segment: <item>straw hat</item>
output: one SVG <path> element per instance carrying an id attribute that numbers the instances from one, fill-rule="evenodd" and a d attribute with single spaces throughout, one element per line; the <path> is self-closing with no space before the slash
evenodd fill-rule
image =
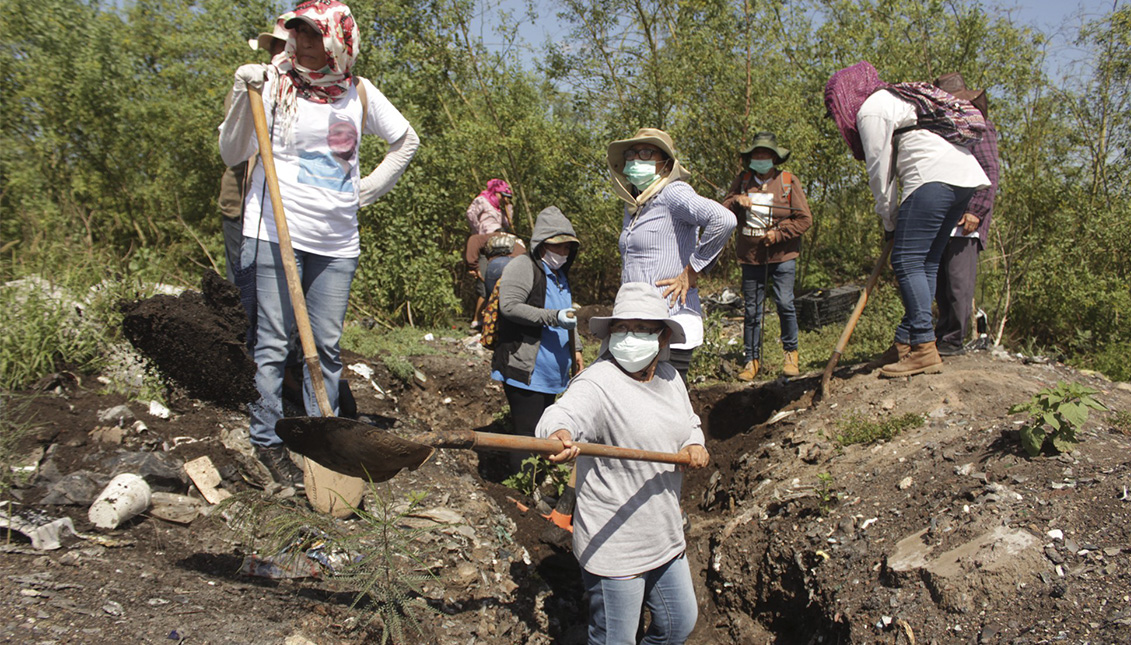
<path id="1" fill-rule="evenodd" d="M 254 50 L 270 51 L 271 40 L 280 40 L 284 42 L 289 38 L 289 30 L 283 25 L 281 21 L 276 21 L 274 25 L 272 33 L 260 33 L 257 38 L 248 40 L 249 47 Z"/>
<path id="2" fill-rule="evenodd" d="M 612 322 L 622 320 L 652 320 L 662 322 L 671 330 L 670 344 L 684 343 L 687 337 L 680 323 L 670 318 L 668 305 L 652 285 L 645 283 L 635 283 L 629 282 L 621 286 L 616 297 L 612 314 L 605 317 L 594 317 L 589 320 L 590 330 L 593 335 L 603 340 L 602 351 L 606 348 Z"/>

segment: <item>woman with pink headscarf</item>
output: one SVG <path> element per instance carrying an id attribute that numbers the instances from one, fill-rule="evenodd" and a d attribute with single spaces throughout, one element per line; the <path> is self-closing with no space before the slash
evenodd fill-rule
<path id="1" fill-rule="evenodd" d="M 338 398 L 342 365 L 339 346 L 351 285 L 360 254 L 357 211 L 391 190 L 415 153 L 420 140 L 406 119 L 370 81 L 351 74 L 361 40 L 349 7 L 335 0 L 310 0 L 278 18 L 287 31 L 285 48 L 267 64 L 244 65 L 236 70 L 231 105 L 220 128 L 219 146 L 224 162 L 232 166 L 258 153 L 247 87 L 260 88 L 286 218 L 329 398 L 335 414 L 339 413 Z M 273 428 L 283 414 L 282 393 L 285 360 L 293 342 L 295 321 L 263 170 L 261 165 L 253 170 L 244 201 L 243 242 L 236 276 L 253 324 L 249 340 L 258 369 L 255 380 L 260 397 L 251 407 L 250 436 L 259 457 L 279 483 L 301 485 L 302 477 Z M 385 158 L 369 176 L 359 176 L 358 148 L 362 134 L 378 135 L 390 144 Z M 308 416 L 320 414 L 307 374 L 303 393 Z"/>
<path id="2" fill-rule="evenodd" d="M 512 195 L 511 187 L 503 179 L 491 179 L 484 190 L 472 201 L 467 210 L 466 214 L 472 235 L 491 233 L 500 230 L 510 231 L 511 226 L 512 205 L 510 202 Z"/>
<path id="3" fill-rule="evenodd" d="M 949 142 L 935 133 L 919 127 L 915 106 L 891 92 L 870 63 L 863 61 L 834 73 L 825 88 L 825 104 L 854 157 L 865 162 L 877 214 L 881 217 L 887 237 L 894 240 L 890 258 L 906 313 L 895 331 L 893 347 L 885 354 L 881 377 L 899 377 L 941 371 L 942 360 L 938 352 L 931 310 L 939 264 L 953 230 L 975 191 L 990 186 L 989 180 L 970 150 Z"/>

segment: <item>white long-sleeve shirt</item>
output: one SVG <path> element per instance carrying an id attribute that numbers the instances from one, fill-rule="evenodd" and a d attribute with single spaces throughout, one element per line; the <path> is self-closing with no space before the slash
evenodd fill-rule
<path id="1" fill-rule="evenodd" d="M 914 125 L 917 121 L 914 106 L 889 92 L 882 90 L 874 93 L 863 103 L 857 115 L 857 124 L 864 150 L 869 182 L 875 201 L 875 211 L 882 219 L 885 231 L 894 231 L 900 203 L 925 183 L 940 182 L 959 187 L 984 188 L 991 186 L 989 179 L 970 150 L 950 143 L 935 133 L 922 129 L 911 130 L 899 136 L 894 173 L 891 169 L 893 136 L 896 129 Z M 902 198 L 896 199 L 899 195 L 896 179 L 902 184 Z"/>
<path id="2" fill-rule="evenodd" d="M 367 107 L 363 110 L 357 87 L 352 87 L 342 100 L 327 105 L 299 99 L 293 136 L 284 141 L 277 124 L 273 129 L 273 154 L 289 231 L 295 249 L 332 257 L 357 257 L 360 253 L 356 214 L 359 207 L 371 203 L 392 188 L 414 155 L 419 141 L 409 123 L 384 95 L 365 79 L 360 79 L 366 90 Z M 227 115 L 219 130 L 220 153 L 226 164 L 232 165 L 259 153 L 245 85 L 237 80 Z M 245 196 L 243 235 L 277 243 L 270 195 L 264 188 L 263 166 L 256 165 Z M 385 158 L 369 176 L 361 179 L 357 162 L 361 134 L 376 134 L 391 144 Z M 271 128 L 275 79 L 271 78 L 263 85 L 263 104 Z"/>

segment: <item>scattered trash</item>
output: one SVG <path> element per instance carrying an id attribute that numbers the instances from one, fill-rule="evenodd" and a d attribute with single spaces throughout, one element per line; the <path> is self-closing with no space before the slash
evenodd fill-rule
<path id="1" fill-rule="evenodd" d="M 89 520 L 97 527 L 104 529 L 114 529 L 124 522 L 136 516 L 147 509 L 151 502 L 151 490 L 145 479 L 134 473 L 124 473 L 114 477 L 90 507 L 88 514 Z"/>
<path id="2" fill-rule="evenodd" d="M 766 425 L 772 425 L 796 413 L 798 410 L 781 410 L 773 415 L 766 421 Z"/>
<path id="3" fill-rule="evenodd" d="M 378 398 L 384 399 L 386 394 L 384 390 L 373 380 L 374 370 L 369 365 L 362 363 L 357 363 L 347 366 L 347 369 L 364 379 L 378 392 Z"/>
<path id="4" fill-rule="evenodd" d="M 238 573 L 250 576 L 274 579 L 321 578 L 321 570 L 317 562 L 309 560 L 302 552 L 284 552 L 276 556 L 270 557 L 263 557 L 256 555 L 249 555 L 245 557 Z"/>
<path id="5" fill-rule="evenodd" d="M 150 415 L 163 419 L 169 419 L 171 415 L 171 411 L 166 406 L 155 400 L 150 400 L 148 411 Z"/>
<path id="6" fill-rule="evenodd" d="M 124 609 L 122 605 L 115 601 L 108 601 L 102 606 L 102 610 L 108 615 L 116 617 L 121 617 L 124 613 Z"/>
<path id="7" fill-rule="evenodd" d="M 181 492 L 189 481 L 183 470 L 183 460 L 163 452 L 140 451 L 119 454 L 104 462 L 112 477 L 125 473 L 136 474 L 144 478 L 153 490 L 163 490 L 171 492 Z"/>
<path id="8" fill-rule="evenodd" d="M 151 496 L 151 507 L 149 513 L 152 517 L 179 524 L 189 524 L 202 514 L 202 502 L 198 499 L 182 495 L 158 491 L 154 491 Z"/>
<path id="9" fill-rule="evenodd" d="M 426 333 L 423 338 L 424 341 L 428 341 L 430 342 L 435 340 L 434 334 L 430 333 Z"/>
<path id="10" fill-rule="evenodd" d="M 229 491 L 218 488 L 223 479 L 212 463 L 211 459 L 207 456 L 202 456 L 185 464 L 184 470 L 200 492 L 210 504 L 216 504 L 231 496 Z"/>
<path id="11" fill-rule="evenodd" d="M 52 483 L 40 504 L 45 505 L 70 505 L 89 506 L 97 497 L 99 492 L 106 484 L 108 480 L 106 476 L 86 470 L 81 470 L 72 473 Z"/>
<path id="12" fill-rule="evenodd" d="M 124 426 L 126 422 L 131 422 L 136 419 L 136 415 L 132 411 L 127 405 L 123 404 L 104 410 L 100 410 L 97 414 L 98 422 L 105 424 L 112 424 Z"/>
<path id="13" fill-rule="evenodd" d="M 1052 529 L 1047 532 L 1048 537 L 1054 540 L 1061 540 L 1064 538 L 1064 534 L 1062 530 L 1058 529 Z"/>
<path id="14" fill-rule="evenodd" d="M 860 528 L 861 530 L 865 530 L 872 524 L 876 522 L 879 519 L 874 517 L 869 519 L 868 519 L 861 523 Z"/>
<path id="15" fill-rule="evenodd" d="M 30 539 L 34 549 L 41 550 L 54 550 L 61 547 L 60 537 L 64 528 L 73 535 L 79 536 L 75 529 L 72 521 L 68 516 L 45 523 L 38 523 L 23 517 L 0 510 L 0 527 L 23 534 Z M 12 505 L 6 501 L 0 503 L 0 507 L 6 507 L 10 510 Z"/>

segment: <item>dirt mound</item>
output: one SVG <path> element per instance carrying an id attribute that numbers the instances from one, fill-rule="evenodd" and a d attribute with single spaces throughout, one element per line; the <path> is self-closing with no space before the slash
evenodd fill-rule
<path id="1" fill-rule="evenodd" d="M 844 366 L 823 402 L 810 403 L 820 374 L 756 384 L 718 383 L 692 388 L 693 403 L 704 423 L 712 464 L 686 474 L 683 505 L 689 517 L 688 547 L 701 613 L 690 645 L 768 643 L 952 643 L 1125 642 L 1131 620 L 1131 436 L 1113 431 L 1112 413 L 1094 413 L 1072 455 L 1028 457 L 1020 450 L 1016 417 L 1007 409 L 1058 380 L 1081 381 L 1100 390 L 1099 399 L 1113 409 L 1131 410 L 1130 388 L 1066 368 L 994 352 L 947 359 L 944 373 L 885 381 L 861 366 Z M 104 547 L 66 535 L 63 549 L 43 554 L 18 541 L 0 557 L 0 577 L 12 591 L 0 597 L 0 641 L 146 642 L 186 636 L 209 642 L 279 642 L 298 635 L 320 643 L 360 643 L 379 638 L 379 627 L 361 628 L 348 609 L 353 597 L 331 580 L 266 580 L 237 573 L 248 545 L 215 513 L 182 527 L 147 515 L 105 536 L 133 546 Z M 576 645 L 585 642 L 585 609 L 578 567 L 569 551 L 542 541 L 548 525 L 536 500 L 499 484 L 507 454 L 443 449 L 416 471 L 399 473 L 377 490 L 388 500 L 424 499 L 422 506 L 399 520 L 422 541 L 418 572 L 429 572 L 420 594 L 436 612 L 424 614 L 420 643 L 503 645 L 518 643 Z M 169 419 L 145 416 L 142 428 L 125 421 L 123 444 L 104 443 L 92 430 L 108 424 L 99 413 L 124 401 L 74 384 L 30 403 L 37 430 L 22 450 L 38 457 L 38 474 L 11 496 L 44 517 L 70 516 L 79 532 L 90 532 L 85 506 L 39 506 L 47 482 L 84 470 L 109 475 L 106 463 L 124 449 L 162 453 L 182 462 L 209 455 L 230 491 L 246 490 L 246 417 L 205 404 L 187 406 Z M 436 354 L 411 359 L 420 375 L 402 384 L 377 359 L 345 354 L 345 364 L 363 363 L 374 371 L 351 381 L 362 420 L 409 439 L 431 429 L 501 430 L 502 389 L 487 377 L 489 356 L 466 338 L 436 338 Z M 835 438 L 851 420 L 877 422 L 917 414 L 924 422 L 884 441 L 840 447 Z M 351 519 L 350 530 L 364 530 L 364 522 Z"/>
<path id="2" fill-rule="evenodd" d="M 162 295 L 123 304 L 123 331 L 126 338 L 168 378 L 182 388 L 189 396 L 235 409 L 258 398 L 254 383 L 256 367 L 248 353 L 245 342 L 248 325 L 247 317 L 240 302 L 238 289 L 213 272 L 206 272 L 202 279 L 202 292 L 187 291 L 177 297 Z"/>

